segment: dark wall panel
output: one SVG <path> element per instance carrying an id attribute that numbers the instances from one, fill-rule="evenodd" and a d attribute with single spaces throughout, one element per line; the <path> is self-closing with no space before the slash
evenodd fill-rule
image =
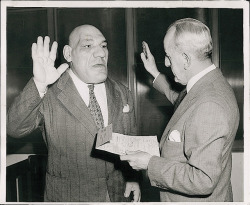
<path id="1" fill-rule="evenodd" d="M 57 37 L 59 45 L 59 61 L 63 62 L 63 53 L 62 55 L 63 46 L 68 43 L 68 37 L 72 30 L 76 27 L 85 24 L 90 24 L 96 27 L 101 31 L 108 41 L 109 57 L 108 65 L 109 77 L 119 80 L 122 83 L 127 86 L 127 77 L 126 44 L 126 40 L 125 9 L 93 8 L 88 9 L 84 8 L 80 9 L 79 8 L 75 9 L 56 9 L 57 21 L 56 30 L 59 32 Z"/>
<path id="2" fill-rule="evenodd" d="M 68 37 L 71 31 L 77 26 L 84 24 L 90 24 L 99 28 L 106 38 L 108 42 L 109 55 L 108 68 L 109 76 L 128 86 L 127 79 L 126 42 L 125 9 L 91 8 L 88 9 L 84 8 L 71 9 L 55 8 L 9 8 L 7 12 L 7 99 L 7 110 L 16 96 L 20 93 L 26 84 L 33 75 L 32 67 L 31 48 L 32 43 L 35 42 L 38 36 L 44 36 L 49 35 L 51 39 L 55 39 L 58 43 L 58 54 L 56 62 L 56 67 L 65 62 L 62 52 L 64 45 L 68 43 Z M 8 136 L 7 145 L 7 153 L 46 153 L 46 148 L 40 131 L 37 130 L 28 136 L 21 139 L 15 139 Z"/>
<path id="3" fill-rule="evenodd" d="M 244 132 L 243 131 L 243 120 L 244 90 L 244 85 L 243 52 L 243 9 L 221 9 L 219 13 L 220 24 L 219 25 L 220 54 L 220 66 L 222 70 L 224 75 L 232 87 L 235 93 L 239 107 L 240 111 L 240 122 L 238 131 L 236 136 L 236 140 L 242 140 Z"/>
<path id="4" fill-rule="evenodd" d="M 27 9 L 9 8 L 7 11 L 7 110 L 11 104 L 16 96 L 20 93 L 26 84 L 33 75 L 32 65 L 31 50 L 31 46 L 33 42 L 36 42 L 36 40 L 39 35 L 43 36 L 48 35 L 48 28 L 47 9 L 33 9 L 31 8 Z M 15 152 L 24 153 L 46 153 L 46 148 L 43 141 L 41 133 L 39 131 L 35 131 L 35 132 L 28 136 L 22 139 L 17 140 L 8 136 L 7 141 L 7 153 L 17 153 Z"/>

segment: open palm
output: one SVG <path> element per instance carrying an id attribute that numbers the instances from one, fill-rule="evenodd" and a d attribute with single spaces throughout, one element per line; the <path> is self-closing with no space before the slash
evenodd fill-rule
<path id="1" fill-rule="evenodd" d="M 57 69 L 54 67 L 55 59 L 56 59 L 57 47 L 58 47 L 57 42 L 53 42 L 50 52 L 49 49 L 49 45 L 50 39 L 47 35 L 44 39 L 43 43 L 43 39 L 40 35 L 37 39 L 37 43 L 33 43 L 32 46 L 32 50 L 33 68 L 33 72 L 35 80 L 46 85 L 49 85 L 54 83 L 68 67 L 68 66 L 69 65 L 65 64 L 60 65 Z"/>

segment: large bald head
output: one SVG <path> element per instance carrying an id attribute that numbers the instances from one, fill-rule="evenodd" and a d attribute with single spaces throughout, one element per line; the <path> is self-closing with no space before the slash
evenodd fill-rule
<path id="1" fill-rule="evenodd" d="M 91 25 L 82 25 L 75 28 L 71 33 L 69 37 L 69 45 L 64 46 L 64 56 L 67 61 L 71 63 L 71 69 L 83 82 L 88 83 L 100 83 L 105 81 L 107 77 L 107 67 L 108 55 L 107 42 L 105 38 L 101 32 L 95 27 Z"/>

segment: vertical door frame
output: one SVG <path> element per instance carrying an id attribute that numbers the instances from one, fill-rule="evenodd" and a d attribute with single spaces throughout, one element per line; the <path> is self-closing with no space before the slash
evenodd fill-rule
<path id="1" fill-rule="evenodd" d="M 212 9 L 211 10 L 209 16 L 209 20 L 211 31 L 212 38 L 213 42 L 213 47 L 212 60 L 215 65 L 215 66 L 220 68 L 220 49 L 219 32 L 219 20 L 218 9 L 214 8 Z"/>
<path id="2" fill-rule="evenodd" d="M 140 119 L 140 111 L 138 105 L 137 91 L 137 87 L 136 70 L 135 72 L 136 66 L 136 62 L 135 55 L 137 52 L 137 39 L 136 20 L 136 16 L 135 9 L 133 8 L 126 8 L 125 11 L 126 31 L 126 41 L 127 61 L 127 80 L 128 86 L 130 90 L 132 93 L 134 100 L 134 106 L 137 123 L 137 125 L 139 125 Z M 140 133 L 139 126 L 137 126 L 137 134 L 139 134 Z"/>

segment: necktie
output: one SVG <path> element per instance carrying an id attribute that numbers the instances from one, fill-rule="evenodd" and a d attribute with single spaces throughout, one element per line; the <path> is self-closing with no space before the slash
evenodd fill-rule
<path id="1" fill-rule="evenodd" d="M 186 96 L 187 92 L 186 88 L 182 90 L 176 100 L 176 101 L 174 105 L 174 111 L 176 111 L 176 110 L 184 98 Z"/>
<path id="2" fill-rule="evenodd" d="M 89 104 L 88 109 L 89 107 L 90 112 L 93 117 L 97 127 L 99 129 L 104 127 L 104 122 L 101 110 L 99 105 L 96 99 L 94 92 L 94 84 L 90 84 L 92 85 L 88 85 L 89 91 Z"/>

